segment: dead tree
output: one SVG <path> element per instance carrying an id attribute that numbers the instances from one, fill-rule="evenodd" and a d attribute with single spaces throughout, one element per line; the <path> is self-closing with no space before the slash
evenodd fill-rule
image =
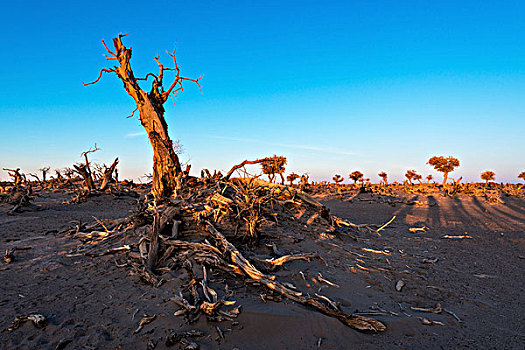
<path id="1" fill-rule="evenodd" d="M 86 187 L 89 192 L 94 191 L 95 187 L 92 175 L 90 168 L 90 164 L 88 159 L 88 155 L 89 153 L 93 153 L 99 150 L 95 142 L 95 145 L 93 149 L 91 148 L 87 151 L 81 153 L 81 154 L 85 159 L 85 163 L 83 164 L 77 164 L 73 165 L 77 173 L 81 175 L 84 180 Z"/>
<path id="2" fill-rule="evenodd" d="M 47 173 L 50 169 L 49 165 L 48 167 L 44 167 L 39 169 L 41 172 L 42 170 L 42 182 L 46 182 Z"/>
<path id="3" fill-rule="evenodd" d="M 20 172 L 20 168 L 14 169 L 3 168 L 3 170 L 7 171 L 9 175 L 9 176 L 13 178 L 14 185 L 17 186 L 26 181 L 25 175 L 21 173 Z"/>
<path id="4" fill-rule="evenodd" d="M 212 175 L 210 173 L 208 169 L 205 168 L 201 170 L 201 178 L 206 179 L 211 179 Z"/>
<path id="5" fill-rule="evenodd" d="M 59 169 L 55 169 L 56 178 L 58 181 L 62 181 L 63 177 L 61 173 L 61 170 Z"/>
<path id="6" fill-rule="evenodd" d="M 73 182 L 73 178 L 72 177 L 74 174 L 74 170 L 68 167 L 65 167 L 63 171 L 64 174 L 67 178 L 69 182 Z"/>
<path id="7" fill-rule="evenodd" d="M 33 173 L 28 173 L 27 175 L 34 178 L 38 184 L 39 183 L 41 182 L 41 181 L 39 177 L 37 177 L 39 176 Z"/>
<path id="8" fill-rule="evenodd" d="M 94 184 L 93 180 L 86 164 L 74 164 L 73 167 L 74 167 L 76 172 L 84 179 L 84 183 L 86 187 L 86 188 L 89 192 L 93 191 L 95 187 Z"/>
<path id="9" fill-rule="evenodd" d="M 116 167 L 119 161 L 117 157 L 110 167 L 105 169 L 103 175 L 101 184 L 99 188 L 99 190 L 104 191 L 112 180 L 113 180 L 113 172 L 116 172 Z"/>
<path id="10" fill-rule="evenodd" d="M 174 68 L 165 68 L 160 62 L 158 56 L 154 58 L 159 67 L 159 74 L 149 73 L 143 78 L 135 78 L 130 62 L 132 54 L 132 48 L 126 48 L 121 39 L 127 35 L 120 34 L 113 39 L 114 52 L 107 47 L 104 41 L 102 42 L 109 55 L 106 60 L 116 60 L 119 64 L 111 68 L 102 68 L 96 81 L 84 85 L 89 85 L 98 82 L 104 72 L 109 73 L 115 73 L 121 80 L 127 93 L 133 98 L 140 115 L 139 120 L 146 131 L 153 150 L 153 169 L 152 192 L 157 199 L 173 196 L 180 182 L 177 178 L 181 178 L 182 172 L 181 165 L 168 132 L 168 127 L 164 117 L 164 103 L 168 100 L 169 96 L 183 90 L 183 80 L 192 81 L 200 87 L 199 82 L 200 78 L 193 79 L 180 76 L 180 71 L 175 56 L 175 51 L 167 54 L 173 58 Z M 175 73 L 175 78 L 166 91 L 163 85 L 164 72 L 170 71 Z M 153 81 L 150 92 L 144 91 L 139 85 L 139 80 L 147 81 L 151 77 Z"/>

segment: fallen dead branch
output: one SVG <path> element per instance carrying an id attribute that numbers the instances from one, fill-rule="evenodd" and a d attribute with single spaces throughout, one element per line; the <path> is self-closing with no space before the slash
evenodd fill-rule
<path id="1" fill-rule="evenodd" d="M 419 319 L 423 325 L 427 325 L 431 326 L 436 325 L 444 326 L 445 324 L 439 321 L 433 321 L 423 317 L 419 317 Z"/>
<path id="2" fill-rule="evenodd" d="M 433 308 L 426 308 L 414 307 L 410 307 L 411 310 L 423 312 L 433 313 L 440 314 L 443 310 L 440 303 L 439 303 Z"/>
<path id="3" fill-rule="evenodd" d="M 464 322 L 453 312 L 447 309 L 443 309 L 443 311 L 444 311 L 452 316 L 460 323 Z"/>
<path id="4" fill-rule="evenodd" d="M 208 231 L 212 236 L 221 246 L 225 253 L 229 254 L 232 261 L 249 277 L 264 284 L 269 288 L 292 300 L 303 304 L 312 306 L 316 308 L 327 315 L 335 317 L 345 324 L 353 328 L 364 331 L 382 331 L 386 330 L 385 325 L 378 321 L 365 317 L 357 315 L 347 314 L 329 307 L 314 298 L 305 297 L 301 292 L 293 290 L 281 283 L 275 280 L 275 276 L 268 276 L 259 271 L 228 241 L 211 223 L 206 222 Z"/>
<path id="5" fill-rule="evenodd" d="M 389 256 L 391 256 L 391 253 L 387 251 L 381 251 L 368 248 L 362 248 L 360 249 L 364 252 L 368 252 L 376 254 L 381 254 Z"/>
<path id="6" fill-rule="evenodd" d="M 157 315 L 155 314 L 151 316 L 144 315 L 139 322 L 138 327 L 134 330 L 133 334 L 139 333 L 145 325 L 150 323 L 156 319 Z"/>
<path id="7" fill-rule="evenodd" d="M 425 226 L 421 227 L 413 227 L 409 228 L 409 232 L 414 233 L 421 232 L 425 232 L 429 230 L 429 228 Z"/>
<path id="8" fill-rule="evenodd" d="M 377 226 L 379 225 L 374 225 L 362 224 L 358 225 L 342 219 L 335 216 L 333 216 L 333 219 L 336 225 L 339 227 L 345 226 L 353 229 L 360 232 L 367 233 L 374 233 L 378 235 L 379 236 L 381 236 L 379 232 L 384 229 L 391 223 L 393 222 L 396 217 L 396 216 L 392 217 L 389 221 L 378 228 L 379 229 L 374 229 L 373 226 Z"/>
<path id="9" fill-rule="evenodd" d="M 389 221 L 380 227 L 376 230 L 376 233 L 378 233 L 384 229 L 391 223 L 393 222 L 396 217 L 397 216 L 393 216 Z"/>
<path id="10" fill-rule="evenodd" d="M 466 233 L 468 232 L 466 232 L 462 235 L 445 235 L 440 238 L 444 239 L 470 239 L 474 238 Z"/>
<path id="11" fill-rule="evenodd" d="M 326 262 L 322 259 L 320 255 L 316 253 L 300 253 L 302 254 L 285 255 L 278 258 L 274 258 L 262 260 L 258 261 L 265 266 L 264 267 L 271 271 L 275 270 L 279 266 L 281 266 L 286 263 L 293 261 L 301 260 L 305 261 L 310 262 L 311 259 L 317 259 L 326 265 Z"/>
<path id="12" fill-rule="evenodd" d="M 327 285 L 334 287 L 339 288 L 340 286 L 324 278 L 321 273 L 318 273 L 317 279 L 321 282 Z"/>
<path id="13" fill-rule="evenodd" d="M 102 252 L 97 253 L 95 252 L 87 252 L 79 253 L 67 254 L 64 256 L 69 257 L 85 256 L 92 257 L 98 257 L 106 255 L 108 255 L 116 253 L 129 251 L 131 249 L 129 245 L 125 245 L 121 247 L 112 248 Z"/>

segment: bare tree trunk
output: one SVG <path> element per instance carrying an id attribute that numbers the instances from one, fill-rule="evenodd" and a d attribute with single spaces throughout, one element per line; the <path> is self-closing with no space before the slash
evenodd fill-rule
<path id="1" fill-rule="evenodd" d="M 84 164 L 75 165 L 77 164 L 73 165 L 76 171 L 81 175 L 84 180 L 85 185 L 88 191 L 91 192 L 95 188 L 94 184 L 89 167 Z"/>
<path id="2" fill-rule="evenodd" d="M 443 185 L 445 185 L 448 179 L 448 172 L 444 172 L 444 178 Z"/>
<path id="3" fill-rule="evenodd" d="M 101 191 L 105 190 L 111 181 L 112 179 L 112 175 L 119 161 L 118 158 L 116 158 L 110 167 L 106 169 L 104 173 L 102 182 L 99 188 Z"/>

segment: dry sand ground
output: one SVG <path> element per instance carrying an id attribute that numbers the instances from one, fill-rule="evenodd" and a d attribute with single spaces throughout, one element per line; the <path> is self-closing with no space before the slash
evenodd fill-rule
<path id="1" fill-rule="evenodd" d="M 505 198 L 505 204 L 492 205 L 476 197 L 445 198 L 439 195 L 406 197 L 430 202 L 433 206 L 391 205 L 368 200 L 371 195 L 361 194 L 350 200 L 319 198 L 335 214 L 356 223 L 385 223 L 395 214 L 398 218 L 378 236 L 361 233 L 354 236 L 333 236 L 305 229 L 301 232 L 281 230 L 287 237 L 275 237 L 276 230 L 269 230 L 269 241 L 276 241 L 282 253 L 317 252 L 329 263 L 295 261 L 276 273 L 279 279 L 294 283 L 299 288 L 313 293 L 320 290 L 349 312 L 365 312 L 388 325 L 387 331 L 379 334 L 361 333 L 347 327 L 337 320 L 290 301 L 263 302 L 259 295 L 267 292 L 263 286 L 241 282 L 231 287 L 243 311 L 235 322 L 212 323 L 201 317 L 198 322 L 187 326 L 182 318 L 172 315 L 179 308 L 168 300 L 180 287 L 180 280 L 175 278 L 157 289 L 141 282 L 126 269 L 117 267 L 116 262 L 123 260 L 123 255 L 112 255 L 95 258 L 66 256 L 79 242 L 57 232 L 69 226 L 72 220 L 92 221 L 93 216 L 102 219 L 125 217 L 135 206 L 135 198 L 99 196 L 77 205 L 62 204 L 68 195 L 41 191 L 35 203 L 44 207 L 42 211 L 26 212 L 12 216 L 5 214 L 10 207 L 0 203 L 0 249 L 31 248 L 16 252 L 16 260 L 10 264 L 0 263 L 0 349 L 144 349 L 155 343 L 157 349 L 166 348 L 165 338 L 170 330 L 203 330 L 207 336 L 196 340 L 202 348 L 235 349 L 422 349 L 524 349 L 525 339 L 525 199 Z M 16 316 L 31 313 L 43 314 L 49 323 L 40 330 L 28 322 L 12 332 L 6 330 Z M 437 303 L 457 316 L 461 322 L 446 311 L 438 314 L 415 311 L 410 307 L 433 308 Z M 138 333 L 133 334 L 143 314 L 158 316 Z M 461 235 L 466 231 L 473 239 L 450 240 L 441 238 L 444 234 Z M 422 225 L 430 227 L 428 232 L 410 233 L 407 228 Z M 318 283 L 318 272 L 340 288 Z M 424 317 L 444 325 L 424 325 L 420 320 Z M 401 291 L 396 291 L 395 285 L 401 279 L 407 284 Z M 382 250 L 385 254 L 370 252 L 365 249 Z M 220 338 L 216 326 L 225 334 Z"/>

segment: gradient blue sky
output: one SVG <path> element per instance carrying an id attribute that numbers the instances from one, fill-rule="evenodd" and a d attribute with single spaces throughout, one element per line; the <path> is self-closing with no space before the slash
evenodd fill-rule
<path id="1" fill-rule="evenodd" d="M 80 153 L 96 143 L 102 150 L 93 155 L 93 161 L 108 162 L 119 156 L 121 176 L 135 178 L 151 171 L 151 148 L 137 119 L 125 119 L 136 108 L 115 74 L 105 75 L 99 83 L 84 88 L 82 82 L 94 81 L 101 67 L 108 67 L 101 38 L 109 42 L 118 32 L 129 33 L 124 42 L 133 48 L 132 67 L 139 76 L 158 69 L 152 57 L 160 52 L 163 63 L 171 62 L 164 50 L 172 50 L 176 40 L 178 61 L 186 77 L 202 76 L 202 93 L 189 83 L 174 104 L 168 101 L 166 116 L 171 136 L 184 144 L 183 160 L 189 160 L 196 175 L 202 168 L 226 170 L 240 161 L 276 154 L 288 157 L 288 171 L 309 172 L 315 180 L 327 180 L 337 173 L 344 175 L 359 169 L 376 182 L 378 171 L 386 170 L 391 180 L 401 180 L 407 168 L 442 179 L 426 162 L 433 155 L 454 155 L 463 163 L 452 175 L 476 182 L 484 169 L 496 171 L 496 181 L 517 181 L 517 174 L 525 169 L 524 135 L 525 126 L 525 1 L 156 1 L 149 5 L 144 1 L 19 1 L 2 2 L 0 73 L 0 167 L 20 167 L 28 173 L 48 164 L 57 169 L 81 160 Z M 0 170 L 0 179 L 8 175 Z"/>

